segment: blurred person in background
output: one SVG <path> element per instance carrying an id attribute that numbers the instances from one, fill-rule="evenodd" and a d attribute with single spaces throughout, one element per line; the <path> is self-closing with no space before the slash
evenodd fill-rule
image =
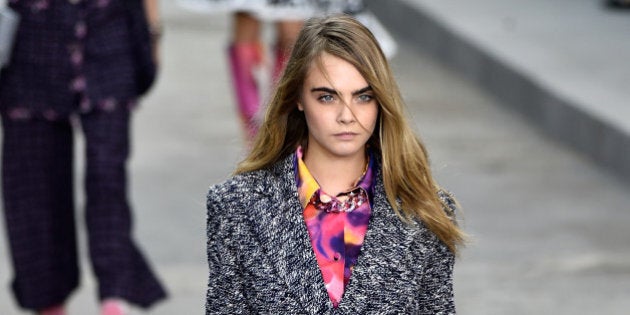
<path id="1" fill-rule="evenodd" d="M 210 188 L 207 201 L 207 248 L 209 269 L 206 314 L 274 313 L 353 314 L 455 314 L 452 275 L 455 256 L 465 237 L 455 220 L 456 203 L 450 194 L 438 186 L 431 174 L 426 149 L 407 121 L 405 106 L 385 56 L 371 32 L 349 15 L 309 19 L 299 34 L 291 55 L 271 97 L 262 126 L 249 154 L 239 165 L 233 177 Z"/>
<path id="2" fill-rule="evenodd" d="M 316 12 L 315 0 L 178 0 L 182 6 L 199 12 L 206 12 L 214 14 L 227 13 L 232 15 L 230 41 L 227 50 L 228 59 L 236 101 L 237 108 L 242 124 L 245 138 L 249 144 L 256 134 L 260 123 L 260 107 L 262 99 L 266 96 L 264 92 L 276 79 L 281 72 L 284 64 L 304 20 L 312 16 Z M 264 43 L 262 30 L 265 23 L 273 23 L 274 29 L 274 42 L 269 47 Z"/>
<path id="3" fill-rule="evenodd" d="M 256 134 L 260 123 L 259 116 L 260 105 L 264 96 L 261 89 L 262 84 L 274 82 L 282 70 L 288 55 L 305 18 L 309 15 L 308 10 L 303 11 L 295 1 L 286 1 L 286 3 L 271 3 L 264 7 L 238 8 L 233 15 L 231 42 L 228 48 L 228 54 L 233 86 L 236 96 L 238 110 L 242 120 L 246 139 L 250 142 Z M 272 47 L 273 59 L 271 69 L 271 82 L 262 82 L 262 76 L 256 77 L 256 71 L 260 71 L 265 63 L 269 64 L 268 57 L 263 52 L 267 51 L 263 45 L 261 34 L 262 23 L 264 18 L 273 20 L 275 28 L 275 42 Z M 277 12 L 288 10 L 281 6 L 288 6 L 290 10 L 296 12 Z"/>
<path id="4" fill-rule="evenodd" d="M 97 280 L 101 315 L 124 315 L 127 303 L 147 308 L 167 295 L 132 238 L 132 215 L 127 194 L 126 165 L 130 150 L 131 113 L 140 96 L 149 87 L 138 75 L 141 64 L 155 65 L 157 58 L 157 42 L 159 30 L 158 0 L 90 0 L 9 0 L 9 4 L 21 17 L 11 60 L 0 76 L 0 110 L 3 138 L 2 161 L 2 184 L 4 211 L 14 273 L 12 288 L 18 304 L 23 308 L 47 315 L 66 314 L 65 306 L 70 295 L 78 286 L 80 277 L 74 213 L 73 163 L 73 131 L 79 127 L 83 132 L 86 149 L 85 193 L 86 197 L 85 218 L 91 264 Z M 138 58 L 136 46 L 150 52 L 142 60 Z M 147 40 L 141 43 L 137 42 L 138 36 Z"/>

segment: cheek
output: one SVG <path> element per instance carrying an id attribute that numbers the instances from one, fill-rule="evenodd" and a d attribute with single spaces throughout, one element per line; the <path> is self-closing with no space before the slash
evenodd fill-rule
<path id="1" fill-rule="evenodd" d="M 310 130 L 316 130 L 321 129 L 321 127 L 325 120 L 324 117 L 324 113 L 321 111 L 314 110 L 310 108 L 306 107 L 304 111 L 305 117 L 306 118 L 307 126 Z"/>
<path id="2" fill-rule="evenodd" d="M 373 131 L 376 125 L 378 116 L 378 108 L 379 107 L 375 106 L 371 109 L 364 112 L 364 114 L 362 118 L 362 124 L 366 127 Z"/>

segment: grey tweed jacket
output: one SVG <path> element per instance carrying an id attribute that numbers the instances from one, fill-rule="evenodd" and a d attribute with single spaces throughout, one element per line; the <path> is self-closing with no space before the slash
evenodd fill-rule
<path id="1" fill-rule="evenodd" d="M 454 256 L 441 241 L 421 223 L 410 224 L 401 222 L 386 199 L 381 174 L 377 172 L 372 215 L 361 253 L 339 307 L 334 309 L 328 295 L 309 238 L 297 192 L 292 154 L 268 169 L 238 175 L 210 188 L 207 201 L 207 250 L 209 269 L 206 314 L 455 314 L 452 285 Z M 454 213 L 455 208 L 447 193 L 440 196 L 453 207 L 444 210 Z"/>

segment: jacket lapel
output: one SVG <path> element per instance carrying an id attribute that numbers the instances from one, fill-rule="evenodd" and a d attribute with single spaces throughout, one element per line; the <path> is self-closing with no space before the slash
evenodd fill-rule
<path id="1" fill-rule="evenodd" d="M 422 236 L 417 235 L 423 230 L 416 224 L 405 224 L 394 212 L 386 198 L 380 169 L 376 177 L 372 214 L 360 255 L 340 304 L 340 311 L 359 314 L 369 312 L 371 305 L 389 305 L 394 309 L 403 309 L 416 301 L 420 286 L 416 283 L 418 270 L 422 270 L 423 256 L 421 251 L 411 252 L 417 248 L 411 245 Z M 282 281 L 286 284 L 288 292 L 301 304 L 303 310 L 310 314 L 319 314 L 328 312 L 332 307 L 310 241 L 303 217 L 295 180 L 293 154 L 283 160 L 272 167 L 263 183 L 259 186 L 268 198 L 262 198 L 261 202 L 269 202 L 259 207 L 268 210 L 260 213 L 259 224 L 255 224 L 265 255 L 273 265 Z"/>
<path id="2" fill-rule="evenodd" d="M 412 245 L 418 237 L 419 229 L 415 226 L 404 223 L 396 214 L 386 198 L 380 170 L 377 172 L 371 218 L 358 261 L 353 271 L 340 304 L 342 310 L 358 314 L 370 312 L 370 304 L 383 305 L 389 305 L 394 309 L 404 309 L 410 303 L 405 301 L 405 297 L 415 301 L 418 287 L 412 284 L 417 278 L 413 276 L 421 267 L 422 253 L 412 253 Z"/>
<path id="3" fill-rule="evenodd" d="M 256 225 L 259 229 L 258 234 L 261 238 L 261 243 L 269 260 L 273 263 L 278 275 L 286 283 L 288 290 L 301 304 L 304 310 L 312 314 L 322 313 L 328 308 L 330 303 L 316 259 L 310 243 L 307 229 L 302 214 L 302 208 L 299 202 L 293 167 L 293 155 L 291 155 L 274 166 L 263 184 L 268 195 L 270 203 L 263 206 L 269 211 L 263 211 L 260 223 Z"/>

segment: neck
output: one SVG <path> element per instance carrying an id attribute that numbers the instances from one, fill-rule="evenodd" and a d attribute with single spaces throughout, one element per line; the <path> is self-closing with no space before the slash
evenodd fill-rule
<path id="1" fill-rule="evenodd" d="M 361 154 L 349 157 L 336 157 L 320 154 L 314 152 L 312 153 L 306 153 L 304 157 L 304 162 L 312 175 L 317 181 L 324 192 L 331 195 L 336 195 L 347 190 L 352 188 L 356 181 L 364 172 L 367 161 L 365 154 Z"/>

